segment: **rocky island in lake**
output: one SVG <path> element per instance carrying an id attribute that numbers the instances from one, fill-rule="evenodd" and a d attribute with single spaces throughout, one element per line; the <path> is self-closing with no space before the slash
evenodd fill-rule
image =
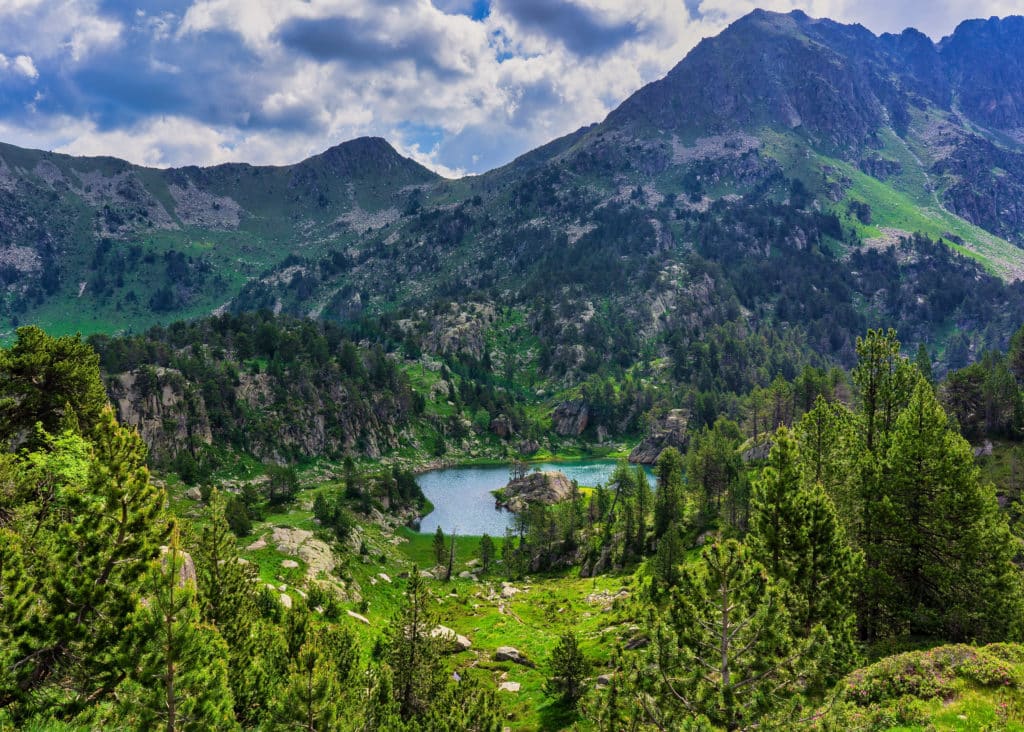
<path id="1" fill-rule="evenodd" d="M 561 471 L 535 471 L 516 476 L 503 488 L 494 492 L 497 506 L 516 513 L 523 511 L 532 503 L 538 503 L 549 505 L 571 499 L 575 491 L 574 483 Z"/>

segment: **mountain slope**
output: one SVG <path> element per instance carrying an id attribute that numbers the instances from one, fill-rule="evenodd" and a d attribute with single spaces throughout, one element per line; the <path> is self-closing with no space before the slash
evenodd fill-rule
<path id="1" fill-rule="evenodd" d="M 160 171 L 140 169 L 109 159 L 78 159 L 0 148 L 0 215 L 12 234 L 1 250 L 8 316 L 69 330 L 112 331 L 202 314 L 223 306 L 239 311 L 262 308 L 347 322 L 389 311 L 397 316 L 380 326 L 398 343 L 413 338 L 454 309 L 468 314 L 472 303 L 513 309 L 529 334 L 507 345 L 511 359 L 541 358 L 541 372 L 570 387 L 593 373 L 634 363 L 640 358 L 666 358 L 675 378 L 693 382 L 701 373 L 706 340 L 724 329 L 756 351 L 765 339 L 849 363 L 854 336 L 868 325 L 899 325 L 906 341 L 929 343 L 948 366 L 962 359 L 948 356 L 1004 345 L 1023 317 L 1024 157 L 1020 100 L 1024 81 L 1018 53 L 1024 34 L 1021 18 L 966 22 L 938 45 L 914 30 L 878 37 L 859 26 L 756 11 L 695 48 L 666 77 L 639 90 L 599 124 L 585 127 L 484 175 L 448 182 L 398 155 L 382 140 L 354 140 L 294 166 L 273 169 L 239 165 Z M 740 363 L 741 381 L 762 381 L 757 369 Z M 479 338 L 469 350 L 481 357 Z"/>
<path id="2" fill-rule="evenodd" d="M 29 320 L 66 330 L 105 331 L 205 313 L 220 305 L 248 279 L 280 261 L 290 251 L 310 253 L 329 240 L 336 246 L 350 243 L 366 229 L 397 217 L 407 198 L 406 188 L 438 181 L 437 175 L 398 154 L 380 137 L 350 141 L 291 167 L 257 167 L 241 164 L 161 170 L 142 168 L 111 158 L 79 158 L 0 145 L 0 279 L 6 287 L 2 307 L 8 321 Z"/>

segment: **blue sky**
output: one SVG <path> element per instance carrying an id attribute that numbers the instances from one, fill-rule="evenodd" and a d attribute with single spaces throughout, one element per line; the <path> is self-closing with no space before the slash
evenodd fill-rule
<path id="1" fill-rule="evenodd" d="M 938 40 L 965 18 L 1020 13 L 1020 0 L 765 0 L 751 3 L 744 0 L 0 0 L 0 141 L 82 155 L 112 155 L 153 166 L 243 162 L 287 164 L 359 135 L 381 135 L 403 152 L 451 177 L 491 169 L 553 138 L 600 119 L 638 87 L 665 74 L 696 43 L 756 7 L 785 11 L 800 7 L 813 16 L 861 23 L 879 34 L 914 26 Z"/>

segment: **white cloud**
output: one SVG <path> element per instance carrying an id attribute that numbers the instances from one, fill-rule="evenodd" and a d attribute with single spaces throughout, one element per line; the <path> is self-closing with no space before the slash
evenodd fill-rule
<path id="1" fill-rule="evenodd" d="M 4 54 L 0 53 L 0 71 L 9 71 L 33 80 L 38 78 L 39 74 L 31 57 L 23 54 L 10 59 Z"/>
<path id="2" fill-rule="evenodd" d="M 400 154 L 412 159 L 446 178 L 453 179 L 464 177 L 468 172 L 462 168 L 450 168 L 439 161 L 440 145 L 436 145 L 428 151 L 421 150 L 419 143 L 406 144 L 402 142 L 402 134 L 395 130 L 390 137 L 391 143 Z"/>
<path id="3" fill-rule="evenodd" d="M 78 63 L 96 51 L 114 46 L 119 42 L 123 26 L 121 22 L 104 15 L 99 10 L 96 0 L 0 0 L 0 47 L 24 49 L 36 60 L 66 58 Z"/>
<path id="4" fill-rule="evenodd" d="M 39 75 L 38 71 L 35 66 L 31 57 L 23 54 L 15 57 L 12 64 L 13 68 L 28 78 L 32 79 L 36 79 Z"/>
<path id="5" fill-rule="evenodd" d="M 292 162 L 356 135 L 386 135 L 400 151 L 447 176 L 482 171 L 581 126 L 598 121 L 633 91 L 667 73 L 696 43 L 757 6 L 785 12 L 800 7 L 813 16 L 862 23 L 875 32 L 898 31 L 913 24 L 938 39 L 965 17 L 1020 12 L 1019 0 L 932 0 L 928 4 L 865 0 L 492 0 L 489 17 L 477 22 L 463 14 L 475 7 L 470 0 L 194 0 L 188 8 L 159 9 L 152 0 L 140 11 L 128 0 L 0 0 L 0 69 L 36 80 L 48 93 L 42 108 L 59 111 L 0 128 L 0 139 L 29 140 L 77 154 L 114 154 L 148 165 L 206 164 L 235 160 L 276 164 Z M 84 112 L 62 116 L 47 74 L 87 67 L 93 57 L 120 50 L 160 91 L 161 110 L 146 118 L 148 98 L 118 98 L 114 108 L 129 107 L 124 121 L 105 119 L 102 128 L 93 121 L 92 99 L 102 100 L 116 80 L 71 100 L 86 99 Z"/>

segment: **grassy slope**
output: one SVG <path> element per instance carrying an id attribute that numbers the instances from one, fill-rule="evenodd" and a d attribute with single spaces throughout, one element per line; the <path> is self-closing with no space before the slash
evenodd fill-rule
<path id="1" fill-rule="evenodd" d="M 853 672 L 840 683 L 834 698 L 815 729 L 898 730 L 908 732 L 936 730 L 1024 732 L 1024 646 L 1012 644 L 994 644 L 982 647 L 951 645 L 895 655 Z"/>
<path id="2" fill-rule="evenodd" d="M 903 171 L 885 182 L 865 174 L 848 162 L 818 153 L 808 154 L 806 142 L 794 134 L 763 131 L 760 135 L 764 141 L 763 153 L 777 160 L 790 177 L 799 177 L 813 190 L 818 190 L 819 200 L 828 201 L 823 194 L 826 182 L 849 181 L 844 197 L 832 206 L 847 228 L 854 227 L 859 237 L 867 240 L 887 238 L 885 230 L 925 234 L 934 239 L 942 239 L 951 248 L 978 261 L 990 271 L 1006 280 L 1015 280 L 1024 277 L 1024 251 L 1010 243 L 951 213 L 943 207 L 934 189 L 937 183 L 926 171 L 927 161 L 921 160 L 924 150 L 916 141 L 921 129 L 928 121 L 922 113 L 905 140 L 887 128 L 880 133 L 879 157 L 900 162 Z M 866 203 L 871 207 L 872 222 L 866 226 L 848 213 L 846 206 L 851 201 Z M 822 167 L 833 169 L 827 181 L 822 179 Z M 963 239 L 963 246 L 951 240 L 951 236 Z"/>

